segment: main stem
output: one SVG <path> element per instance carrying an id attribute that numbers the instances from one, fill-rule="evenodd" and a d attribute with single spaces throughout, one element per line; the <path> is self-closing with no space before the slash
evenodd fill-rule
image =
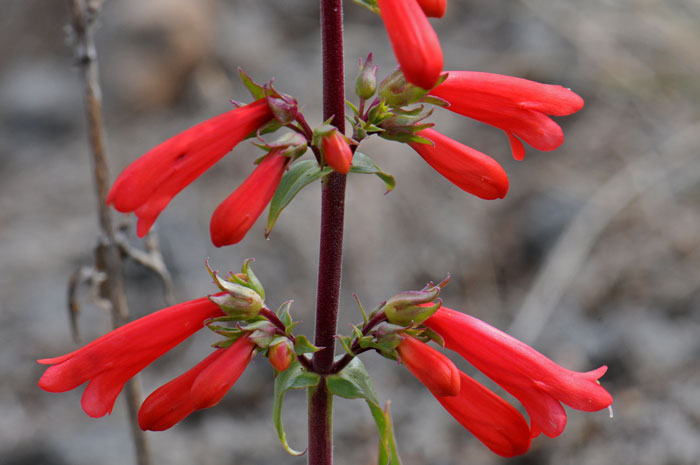
<path id="1" fill-rule="evenodd" d="M 322 187 L 322 204 L 315 337 L 315 345 L 324 348 L 313 355 L 313 369 L 320 374 L 329 374 L 333 366 L 341 276 L 346 176 L 333 171 L 324 181 Z M 342 0 L 321 0 L 321 18 L 323 69 L 323 105 L 324 121 L 332 117 L 332 123 L 340 132 L 344 132 L 345 109 L 344 86 L 343 43 Z M 311 391 L 309 396 L 308 455 L 308 465 L 332 465 L 332 395 L 328 392 L 324 377 Z"/>

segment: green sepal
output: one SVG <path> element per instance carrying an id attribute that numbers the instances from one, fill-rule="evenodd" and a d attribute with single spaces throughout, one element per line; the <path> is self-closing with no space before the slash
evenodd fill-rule
<path id="1" fill-rule="evenodd" d="M 313 353 L 322 349 L 312 344 L 304 335 L 300 335 L 295 337 L 294 351 L 296 355 L 302 355 L 308 353 Z"/>
<path id="2" fill-rule="evenodd" d="M 326 381 L 329 391 L 335 395 L 349 399 L 356 399 L 360 398 L 365 400 L 376 424 L 379 435 L 379 465 L 400 464 L 391 458 L 395 457 L 398 461 L 398 455 L 396 451 L 395 439 L 392 451 L 391 442 L 392 429 L 390 419 L 380 407 L 375 389 L 369 375 L 360 359 L 355 357 L 340 373 L 328 376 Z"/>
<path id="3" fill-rule="evenodd" d="M 249 258 L 244 260 L 242 272 L 247 275 L 248 279 L 248 286 L 259 294 L 264 301 L 265 298 L 265 291 L 260 281 L 255 274 L 252 269 L 251 263 L 254 262 L 254 258 Z"/>
<path id="4" fill-rule="evenodd" d="M 432 340 L 442 347 L 445 347 L 445 342 L 441 335 L 431 329 L 426 327 L 426 328 L 422 330 L 418 338 L 424 342 L 428 342 Z"/>
<path id="5" fill-rule="evenodd" d="M 212 344 L 211 347 L 219 349 L 224 349 L 229 347 L 236 341 L 233 339 L 227 339 L 225 340 L 219 341 Z"/>
<path id="6" fill-rule="evenodd" d="M 286 328 L 292 324 L 293 320 L 289 310 L 294 300 L 289 300 L 280 305 L 276 313 L 276 314 L 280 319 Z"/>
<path id="7" fill-rule="evenodd" d="M 273 423 L 283 448 L 291 455 L 297 456 L 301 455 L 306 451 L 296 451 L 289 446 L 284 429 L 281 415 L 284 395 L 290 389 L 302 389 L 316 386 L 319 382 L 321 378 L 317 374 L 304 371 L 300 364 L 294 361 L 287 370 L 279 373 L 275 379 L 274 392 L 273 415 Z"/>
<path id="8" fill-rule="evenodd" d="M 439 97 L 432 95 L 426 95 L 421 101 L 421 103 L 426 103 L 438 106 L 445 108 L 447 108 L 451 106 L 450 102 Z"/>
<path id="9" fill-rule="evenodd" d="M 363 317 L 364 324 L 367 324 L 369 320 L 367 315 L 365 311 L 357 294 L 353 294 L 354 297 Z"/>
<path id="10" fill-rule="evenodd" d="M 354 105 L 351 101 L 347 100 L 344 102 L 351 108 L 353 112 L 356 116 L 360 116 L 360 112 L 356 105 Z M 350 120 L 349 116 L 348 118 L 347 116 L 346 118 Z"/>
<path id="11" fill-rule="evenodd" d="M 355 152 L 352 161 L 352 165 L 350 169 L 350 173 L 365 174 L 374 174 L 380 178 L 385 184 L 387 188 L 387 193 L 391 191 L 395 188 L 396 184 L 395 178 L 391 175 L 385 172 L 367 155 L 361 152 Z"/>
<path id="12" fill-rule="evenodd" d="M 377 0 L 353 0 L 354 2 L 355 3 L 368 9 L 373 12 L 377 14 L 381 14 L 377 3 Z"/>
<path id="13" fill-rule="evenodd" d="M 357 355 L 351 350 L 353 338 L 349 336 L 338 336 L 338 339 L 341 344 L 341 345 L 346 352 L 351 356 L 355 357 Z"/>
<path id="14" fill-rule="evenodd" d="M 304 160 L 294 163 L 284 175 L 270 203 L 270 208 L 265 233 L 265 237 L 269 236 L 278 218 L 282 211 L 291 201 L 299 191 L 309 184 L 319 179 L 326 174 L 332 172 L 332 168 L 324 168 L 323 171 L 315 160 Z"/>
<path id="15" fill-rule="evenodd" d="M 266 97 L 265 88 L 255 82 L 240 68 L 238 68 L 239 75 L 243 83 L 248 90 L 252 95 L 255 100 L 258 100 Z"/>

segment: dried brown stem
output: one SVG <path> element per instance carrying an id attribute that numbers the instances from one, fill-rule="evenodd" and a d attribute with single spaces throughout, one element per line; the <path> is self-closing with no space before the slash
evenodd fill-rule
<path id="1" fill-rule="evenodd" d="M 86 117 L 89 129 L 89 141 L 92 154 L 93 168 L 97 198 L 99 223 L 101 236 L 96 251 L 96 268 L 105 274 L 100 291 L 101 295 L 109 301 L 114 328 L 119 327 L 128 321 L 128 309 L 123 278 L 121 252 L 114 233 L 111 211 L 106 203 L 109 187 L 107 163 L 103 134 L 101 108 L 101 92 L 98 79 L 98 69 L 94 39 L 94 25 L 102 4 L 102 0 L 69 0 L 76 62 L 81 71 L 84 84 Z M 139 428 L 137 422 L 137 413 L 141 398 L 139 382 L 137 378 L 133 378 L 126 386 L 127 402 L 129 409 L 131 428 L 138 465 L 151 465 L 149 445 L 144 433 Z"/>

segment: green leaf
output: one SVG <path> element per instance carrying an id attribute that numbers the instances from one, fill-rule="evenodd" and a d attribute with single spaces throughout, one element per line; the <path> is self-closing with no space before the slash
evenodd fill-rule
<path id="1" fill-rule="evenodd" d="M 284 395 L 290 389 L 301 389 L 316 386 L 319 382 L 320 378 L 317 374 L 304 371 L 298 362 L 293 362 L 293 364 L 286 370 L 278 374 L 275 379 L 273 411 L 273 422 L 279 438 L 283 447 L 289 454 L 297 456 L 302 454 L 306 451 L 297 451 L 291 448 L 288 444 L 282 421 L 281 415 Z"/>
<path id="2" fill-rule="evenodd" d="M 298 335 L 300 336 L 296 336 L 295 341 L 294 350 L 296 355 L 300 355 L 308 353 L 313 353 L 322 349 L 317 347 L 310 343 L 306 337 L 302 335 Z"/>
<path id="3" fill-rule="evenodd" d="M 355 3 L 369 9 L 371 11 L 372 11 L 377 14 L 381 14 L 377 3 L 377 0 L 353 0 L 354 2 Z"/>
<path id="4" fill-rule="evenodd" d="M 379 452 L 379 457 L 378 464 L 401 465 L 401 461 L 399 455 L 391 417 L 389 409 L 390 402 L 387 402 L 384 410 L 383 411 L 384 420 L 382 425 L 384 429 L 388 443 L 388 448 L 390 453 L 390 457 L 385 457 L 385 450 L 380 445 Z"/>
<path id="5" fill-rule="evenodd" d="M 355 152 L 350 170 L 351 173 L 366 174 L 374 174 L 384 181 L 387 188 L 387 193 L 391 191 L 395 188 L 396 184 L 395 178 L 393 176 L 382 171 L 380 167 L 367 155 L 361 152 Z"/>
<path id="6" fill-rule="evenodd" d="M 366 401 L 376 425 L 379 435 L 379 465 L 400 465 L 399 457 L 396 448 L 396 442 L 393 436 L 393 429 L 391 425 L 391 418 L 388 413 L 388 406 L 386 412 L 379 405 L 375 389 L 370 377 L 360 359 L 355 357 L 340 373 L 328 376 L 325 381 L 330 392 L 341 397 L 352 399 L 362 398 Z"/>
<path id="7" fill-rule="evenodd" d="M 291 201 L 298 192 L 307 185 L 319 179 L 325 174 L 318 164 L 315 160 L 303 160 L 295 163 L 284 175 L 271 201 L 265 235 L 267 237 L 273 229 L 274 225 L 282 211 Z"/>

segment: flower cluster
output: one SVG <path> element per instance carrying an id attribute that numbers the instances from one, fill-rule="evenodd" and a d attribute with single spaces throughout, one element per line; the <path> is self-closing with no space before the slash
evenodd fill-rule
<path id="1" fill-rule="evenodd" d="M 393 77 L 387 78 L 380 87 L 380 94 L 391 107 L 397 108 L 413 103 L 432 103 L 457 113 L 504 130 L 510 143 L 513 155 L 518 160 L 524 159 L 525 151 L 522 141 L 539 150 L 549 151 L 561 146 L 564 138 L 562 130 L 548 115 L 563 116 L 572 114 L 583 108 L 583 100 L 572 91 L 560 86 L 544 84 L 513 77 L 480 72 L 460 71 L 443 71 L 443 56 L 437 36 L 426 17 L 443 17 L 446 6 L 446 0 L 377 0 L 376 4 L 384 23 L 400 67 L 399 78 Z M 412 131 L 414 138 L 405 140 L 432 166 L 463 190 L 485 199 L 503 198 L 507 193 L 508 183 L 503 170 L 496 161 L 437 132 L 424 130 L 430 125 L 415 125 Z M 378 124 L 385 131 L 392 129 Z M 385 137 L 392 134 L 379 134 Z"/>
<path id="2" fill-rule="evenodd" d="M 137 233 L 141 238 L 149 231 L 156 219 L 172 198 L 223 157 L 243 140 L 275 120 L 284 121 L 296 115 L 296 102 L 288 96 L 271 96 L 265 97 L 198 124 L 158 145 L 129 165 L 119 176 L 112 187 L 107 199 L 120 212 L 134 212 L 138 218 Z M 210 228 L 213 243 L 217 246 L 234 244 L 240 241 L 260 215 L 274 194 L 289 160 L 282 147 L 266 155 L 248 179 L 219 206 L 212 217 Z"/>
<path id="3" fill-rule="evenodd" d="M 243 273 L 224 280 L 211 273 L 222 292 L 162 309 L 123 326 L 68 354 L 58 357 L 38 360 L 40 364 L 51 365 L 39 380 L 39 387 L 49 392 L 64 392 L 74 389 L 87 382 L 81 401 L 82 409 L 91 417 L 100 417 L 111 413 L 117 398 L 127 381 L 164 354 L 205 326 L 228 338 L 216 344 L 213 352 L 190 370 L 157 389 L 145 399 L 138 413 L 138 423 L 143 430 L 161 431 L 171 427 L 195 411 L 215 406 L 233 386 L 257 351 L 265 351 L 272 365 L 278 370 L 285 370 L 294 360 L 294 352 L 279 320 L 264 307 L 260 293 L 264 294 L 246 260 Z M 216 322 L 237 321 L 236 328 L 216 326 Z M 268 316 L 262 317 L 259 313 L 267 311 Z"/>
<path id="4" fill-rule="evenodd" d="M 401 331 L 401 339 L 396 348 L 398 358 L 420 382 L 424 384 L 451 415 L 495 453 L 504 456 L 513 456 L 525 453 L 529 448 L 531 439 L 542 433 L 554 438 L 563 432 L 567 418 L 562 403 L 579 410 L 596 411 L 607 408 L 612 404 L 612 396 L 597 382 L 608 368 L 604 366 L 590 372 L 582 373 L 565 369 L 524 343 L 474 317 L 443 307 L 438 308 L 421 306 L 425 311 L 424 327 L 447 348 L 455 351 L 521 402 L 530 417 L 530 426 L 514 407 L 460 370 L 444 355 L 412 335 L 416 330 Z"/>

